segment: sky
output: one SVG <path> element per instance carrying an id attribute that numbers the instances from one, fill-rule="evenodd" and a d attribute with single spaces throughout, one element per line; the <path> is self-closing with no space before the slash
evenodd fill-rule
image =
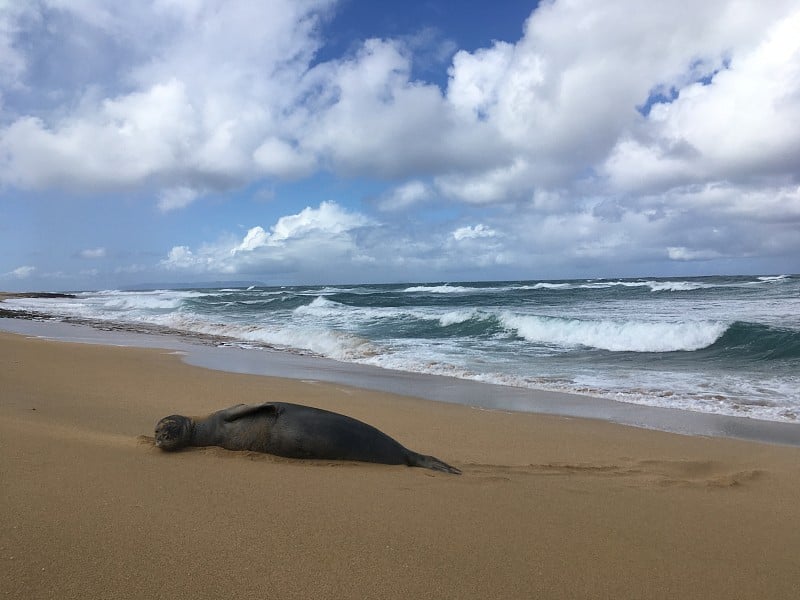
<path id="1" fill-rule="evenodd" d="M 797 1 L 655 0 L 644 5 L 637 0 L 460 1 L 406 0 L 140 0 L 0 0 L 0 290 L 112 290 L 145 283 L 257 281 L 268 285 L 798 273 L 800 269 L 800 8 Z"/>

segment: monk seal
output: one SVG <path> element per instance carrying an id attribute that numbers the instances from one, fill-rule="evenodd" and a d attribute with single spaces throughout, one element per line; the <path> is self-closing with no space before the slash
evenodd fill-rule
<path id="1" fill-rule="evenodd" d="M 289 403 L 272 402 L 255 405 L 239 404 L 204 417 L 168 416 L 158 422 L 155 429 L 156 446 L 168 452 L 189 446 L 218 446 L 231 450 L 248 450 L 292 458 L 359 461 L 387 464 L 402 464 L 458 474 L 459 470 L 434 457 L 415 453 L 374 427 L 350 417 L 325 410 Z"/>

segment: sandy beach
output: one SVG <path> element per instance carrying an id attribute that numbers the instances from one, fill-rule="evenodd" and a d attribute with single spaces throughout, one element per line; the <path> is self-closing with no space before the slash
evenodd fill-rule
<path id="1" fill-rule="evenodd" d="M 800 585 L 800 502 L 800 448 L 657 432 L 590 420 L 484 410 L 350 388 L 336 384 L 227 373 L 191 366 L 169 351 L 44 341 L 0 332 L 0 472 L 2 476 L 0 547 L 0 590 L 8 598 L 658 598 L 796 598 Z M 463 470 L 461 477 L 408 467 L 290 460 L 211 448 L 165 454 L 151 445 L 156 420 L 170 413 L 203 414 L 235 404 L 268 400 L 296 402 L 344 413 L 373 424 L 414 450 L 434 455 Z"/>

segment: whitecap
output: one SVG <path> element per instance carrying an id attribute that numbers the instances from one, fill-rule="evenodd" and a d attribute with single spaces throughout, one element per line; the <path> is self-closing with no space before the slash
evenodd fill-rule
<path id="1" fill-rule="evenodd" d="M 666 322 L 595 320 L 570 319 L 516 314 L 505 310 L 500 316 L 501 324 L 529 342 L 570 347 L 584 346 L 612 351 L 647 352 L 693 351 L 710 346 L 728 329 L 728 324 L 714 321 Z"/>
<path id="2" fill-rule="evenodd" d="M 444 327 L 451 325 L 463 323 L 475 318 L 479 315 L 478 311 L 474 309 L 465 309 L 461 310 L 450 311 L 440 316 L 438 320 L 440 325 Z"/>
<path id="3" fill-rule="evenodd" d="M 403 290 L 404 292 L 413 293 L 439 293 L 443 294 L 450 293 L 464 293 L 477 291 L 481 291 L 480 288 L 476 288 L 460 286 L 454 286 L 447 284 L 442 285 L 432 286 L 415 286 L 409 287 Z"/>

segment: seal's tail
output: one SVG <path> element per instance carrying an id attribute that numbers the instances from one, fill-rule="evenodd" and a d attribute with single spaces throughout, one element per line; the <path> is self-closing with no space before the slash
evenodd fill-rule
<path id="1" fill-rule="evenodd" d="M 426 468 L 443 472 L 460 475 L 461 471 L 432 456 L 424 455 L 409 451 L 408 464 L 410 466 Z"/>

